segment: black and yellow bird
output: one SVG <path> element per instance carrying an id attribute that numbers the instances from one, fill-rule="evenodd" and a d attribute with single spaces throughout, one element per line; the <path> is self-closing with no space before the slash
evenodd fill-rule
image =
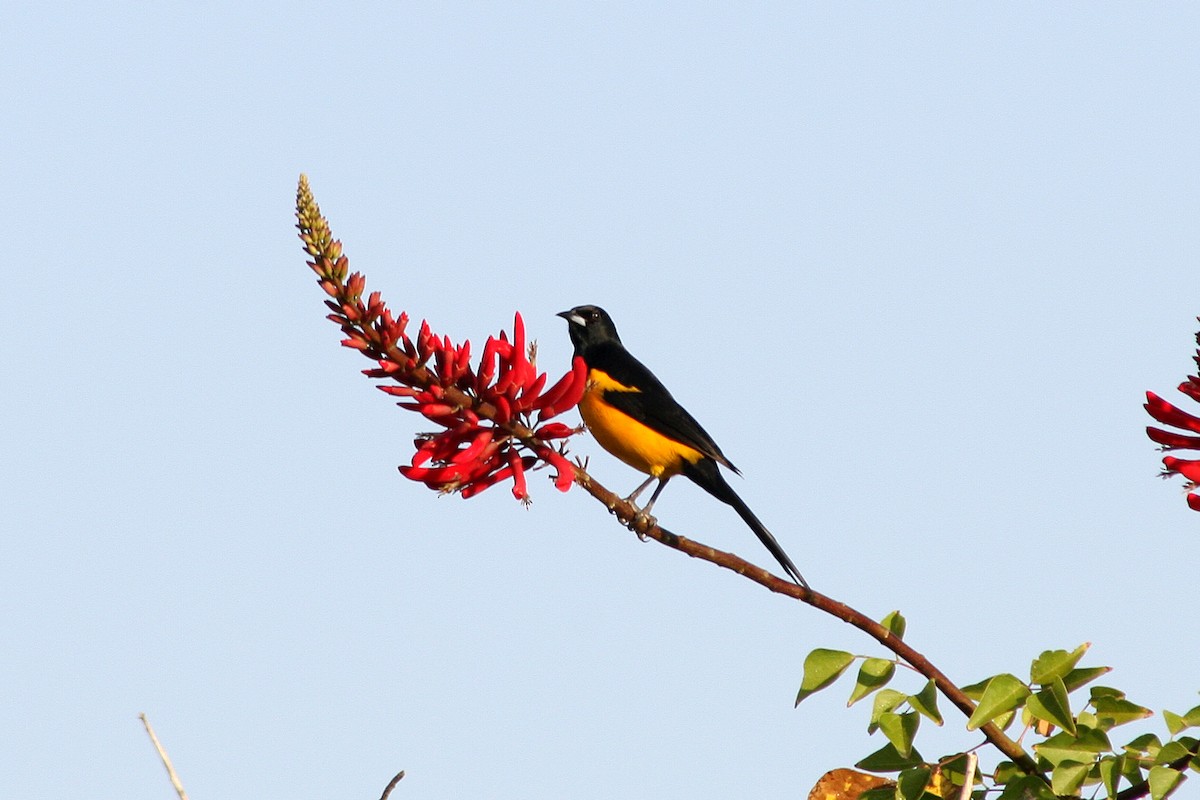
<path id="1" fill-rule="evenodd" d="M 640 514 L 647 516 L 671 477 L 682 474 L 716 498 L 733 507 L 789 575 L 799 586 L 809 586 L 775 538 L 729 485 L 718 468 L 720 464 L 740 474 L 711 437 L 673 397 L 653 373 L 625 349 L 608 314 L 598 306 L 584 305 L 557 314 L 567 320 L 575 354 L 582 358 L 588 369 L 588 387 L 579 405 L 582 418 L 599 444 L 626 464 L 650 476 L 627 499 L 631 504 L 654 479 L 660 481 Z"/>

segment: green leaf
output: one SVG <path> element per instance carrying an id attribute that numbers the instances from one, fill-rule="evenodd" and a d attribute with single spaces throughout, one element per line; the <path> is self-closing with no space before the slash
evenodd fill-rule
<path id="1" fill-rule="evenodd" d="M 1090 689 L 1090 700 L 1093 702 L 1100 698 L 1112 698 L 1121 699 L 1125 698 L 1125 692 L 1115 688 L 1104 686 L 1095 686 Z"/>
<path id="2" fill-rule="evenodd" d="M 1007 761 L 1002 761 L 996 767 L 993 772 L 994 780 L 997 785 L 1003 785 L 1024 774 L 1022 770 L 1016 766 L 1015 762 Z"/>
<path id="3" fill-rule="evenodd" d="M 1182 742 L 1176 741 L 1170 741 L 1160 749 L 1158 753 L 1154 756 L 1154 764 L 1167 765 L 1190 756 L 1188 749 Z"/>
<path id="4" fill-rule="evenodd" d="M 1063 679 L 1068 692 L 1072 692 L 1095 679 L 1111 671 L 1110 667 L 1073 668 Z"/>
<path id="5" fill-rule="evenodd" d="M 1072 735 L 1076 733 L 1075 721 L 1070 709 L 1066 688 L 1061 678 L 1056 677 L 1047 681 L 1042 689 L 1028 699 L 1026 703 L 1026 709 L 1036 718 L 1056 725 Z"/>
<path id="6" fill-rule="evenodd" d="M 1092 763 L 1098 754 L 1110 752 L 1112 748 L 1104 731 L 1077 726 L 1077 734 L 1073 736 L 1065 731 L 1059 733 L 1033 746 L 1038 755 L 1054 765 L 1067 761 L 1086 763 Z"/>
<path id="7" fill-rule="evenodd" d="M 895 800 L 895 789 L 890 783 L 882 786 L 877 787 L 867 790 L 860 795 L 857 800 Z"/>
<path id="8" fill-rule="evenodd" d="M 991 679 L 990 678 L 971 684 L 960 688 L 970 699 L 973 699 L 977 704 L 982 697 L 983 693 Z"/>
<path id="9" fill-rule="evenodd" d="M 1178 787 L 1184 779 L 1184 775 L 1179 771 L 1169 767 L 1158 765 L 1150 768 L 1148 779 L 1150 793 L 1152 800 L 1161 800 L 1166 797 Z"/>
<path id="10" fill-rule="evenodd" d="M 1183 715 L 1178 715 L 1166 710 L 1162 712 L 1167 724 L 1168 728 L 1172 735 L 1176 735 L 1183 730 L 1200 725 L 1200 705 L 1191 709 Z"/>
<path id="11" fill-rule="evenodd" d="M 919 715 L 913 711 L 900 714 L 888 712 L 881 715 L 879 722 L 879 727 L 898 753 L 903 757 L 908 757 L 912 752 L 913 739 L 919 726 Z"/>
<path id="12" fill-rule="evenodd" d="M 880 717 L 885 713 L 892 711 L 907 700 L 908 696 L 901 692 L 890 689 L 883 689 L 876 693 L 867 733 L 872 734 L 879 728 Z"/>
<path id="13" fill-rule="evenodd" d="M 1176 740 L 1189 751 L 1195 753 L 1200 746 L 1200 738 L 1189 736 L 1181 736 Z M 1200 765 L 1198 765 L 1197 771 L 1200 772 Z"/>
<path id="14" fill-rule="evenodd" d="M 941 766 L 940 775 L 944 786 L 951 784 L 960 788 L 966 781 L 966 770 L 968 758 L 966 752 L 950 757 L 943 757 L 940 762 Z M 973 779 L 977 780 L 980 778 L 977 768 L 973 775 Z"/>
<path id="15" fill-rule="evenodd" d="M 1083 763 L 1071 761 L 1062 761 L 1054 767 L 1051 778 L 1051 787 L 1055 795 L 1063 796 L 1076 795 L 1091 767 L 1091 762 Z"/>
<path id="16" fill-rule="evenodd" d="M 1110 755 L 1099 759 L 1099 774 L 1107 795 L 1111 798 L 1116 796 L 1123 766 L 1124 756 L 1120 755 Z"/>
<path id="17" fill-rule="evenodd" d="M 994 719 L 993 722 L 997 728 L 1004 732 L 1012 723 L 1016 715 L 1016 710 L 1012 710 L 1004 713 Z"/>
<path id="18" fill-rule="evenodd" d="M 937 706 L 937 689 L 935 684 L 931 679 L 919 693 L 908 697 L 909 704 L 918 712 L 940 727 L 944 723 Z"/>
<path id="19" fill-rule="evenodd" d="M 1144 778 L 1143 771 L 1137 758 L 1135 757 L 1124 756 L 1121 766 L 1121 776 L 1131 785 L 1135 785 L 1142 782 Z"/>
<path id="20" fill-rule="evenodd" d="M 795 702 L 796 706 L 807 697 L 833 683 L 848 667 L 854 661 L 854 656 L 849 652 L 817 648 L 805 658 L 802 684 Z"/>
<path id="21" fill-rule="evenodd" d="M 1027 775 L 1020 775 L 1008 783 L 996 800 L 1058 800 L 1045 782 L 1033 776 Z"/>
<path id="22" fill-rule="evenodd" d="M 859 670 L 855 686 L 846 705 L 851 706 L 859 700 L 887 684 L 895 673 L 895 663 L 886 659 L 866 658 Z"/>
<path id="23" fill-rule="evenodd" d="M 1027 686 L 1012 674 L 1000 674 L 989 680 L 977 707 L 967 723 L 968 730 L 975 730 L 1004 713 L 1016 709 L 1032 694 Z"/>
<path id="24" fill-rule="evenodd" d="M 1153 716 L 1153 712 L 1149 709 L 1122 698 L 1110 697 L 1099 697 L 1093 701 L 1096 716 L 1103 727 L 1108 728 Z"/>
<path id="25" fill-rule="evenodd" d="M 1129 742 L 1123 749 L 1128 753 L 1135 756 L 1143 755 L 1143 754 L 1152 758 L 1161 750 L 1162 746 L 1160 738 L 1150 732 L 1139 736 Z"/>
<path id="26" fill-rule="evenodd" d="M 906 630 L 906 620 L 897 609 L 885 616 L 881 622 L 882 626 L 887 629 L 899 639 L 903 639 L 904 634 Z"/>
<path id="27" fill-rule="evenodd" d="M 907 757 L 900 754 L 889 741 L 884 747 L 861 760 L 854 766 L 858 768 L 874 772 L 895 772 L 924 764 L 924 760 L 914 748 Z"/>
<path id="28" fill-rule="evenodd" d="M 902 800 L 920 800 L 925 793 L 925 789 L 933 772 L 928 766 L 921 766 L 903 770 L 897 778 L 896 797 Z"/>
<path id="29" fill-rule="evenodd" d="M 1030 673 L 1031 683 L 1044 685 L 1051 680 L 1064 678 L 1076 665 L 1091 645 L 1085 642 L 1073 651 L 1069 652 L 1062 650 L 1045 651 L 1032 662 Z"/>

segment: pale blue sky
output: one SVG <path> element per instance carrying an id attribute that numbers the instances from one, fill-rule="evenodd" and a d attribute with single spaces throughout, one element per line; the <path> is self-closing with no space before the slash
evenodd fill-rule
<path id="1" fill-rule="evenodd" d="M 1158 481 L 1141 392 L 1167 393 L 1191 368 L 1200 236 L 1200 13 L 1194 4 L 672 4 L 213 4 L 23 4 L 5 9 L 0 176 L 9 265 L 0 335 L 7 390 L 0 394 L 0 684 L 0 796 L 166 798 L 171 791 L 136 717 L 148 712 L 194 798 L 373 798 L 399 768 L 410 773 L 394 798 L 803 797 L 819 774 L 870 753 L 865 708 L 842 709 L 848 685 L 792 710 L 804 655 L 815 646 L 879 652 L 850 628 L 625 532 L 582 492 L 560 495 L 538 478 L 528 512 L 499 489 L 468 502 L 437 496 L 397 475 L 421 426 L 358 375 L 369 363 L 339 346 L 291 227 L 295 179 L 304 170 L 353 263 L 390 302 L 457 338 L 483 339 L 522 310 L 545 367 L 566 369 L 570 344 L 556 311 L 588 301 L 607 307 L 628 344 L 694 412 L 746 475 L 735 484 L 816 587 L 878 617 L 897 607 L 909 617 L 909 640 L 963 684 L 997 671 L 1023 672 L 1040 649 L 1095 643 L 1088 663 L 1115 666 L 1110 682 L 1146 705 L 1183 710 L 1198 701 L 1200 648 L 1193 626 L 1200 523 L 1177 487 Z M 655 512 L 670 528 L 768 564 L 769 558 L 730 510 L 683 483 L 666 491 Z M 641 477 L 580 439 L 598 480 L 627 492 Z M 947 728 L 926 751 L 975 743 L 947 707 Z M 1179 648 L 1175 663 L 1152 654 L 1164 644 Z"/>

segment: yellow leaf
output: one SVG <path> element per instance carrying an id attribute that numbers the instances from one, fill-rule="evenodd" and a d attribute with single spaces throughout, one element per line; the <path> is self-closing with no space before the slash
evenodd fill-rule
<path id="1" fill-rule="evenodd" d="M 825 773 L 817 782 L 808 796 L 808 800 L 858 800 L 864 791 L 883 786 L 894 785 L 892 781 L 870 774 L 844 768 L 838 768 Z"/>

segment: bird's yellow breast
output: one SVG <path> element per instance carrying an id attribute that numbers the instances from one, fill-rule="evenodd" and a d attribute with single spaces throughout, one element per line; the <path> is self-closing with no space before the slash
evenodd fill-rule
<path id="1" fill-rule="evenodd" d="M 603 448 L 630 466 L 642 472 L 659 478 L 672 476 L 681 473 L 683 459 L 693 463 L 704 457 L 699 451 L 656 431 L 605 402 L 605 394 L 620 392 L 637 392 L 637 388 L 624 386 L 602 371 L 593 369 L 589 374 L 589 385 L 579 405 L 581 415 L 589 430 Z"/>

